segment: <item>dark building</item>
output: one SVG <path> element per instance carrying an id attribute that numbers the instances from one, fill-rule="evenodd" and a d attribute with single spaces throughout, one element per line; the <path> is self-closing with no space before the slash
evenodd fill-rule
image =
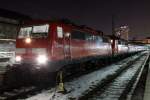
<path id="1" fill-rule="evenodd" d="M 26 20 L 30 20 L 31 19 L 30 17 L 16 12 L 3 9 L 0 8 L 0 39 L 14 39 L 16 36 L 18 26 L 20 25 L 22 21 Z"/>

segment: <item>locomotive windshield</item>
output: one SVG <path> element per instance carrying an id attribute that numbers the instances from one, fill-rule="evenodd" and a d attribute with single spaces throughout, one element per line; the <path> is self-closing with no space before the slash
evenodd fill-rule
<path id="1" fill-rule="evenodd" d="M 29 37 L 34 38 L 41 38 L 49 36 L 48 35 L 49 26 L 47 23 L 46 25 L 42 25 L 34 26 L 24 27 L 20 28 L 19 36 L 17 37 L 21 38 L 25 38 Z"/>

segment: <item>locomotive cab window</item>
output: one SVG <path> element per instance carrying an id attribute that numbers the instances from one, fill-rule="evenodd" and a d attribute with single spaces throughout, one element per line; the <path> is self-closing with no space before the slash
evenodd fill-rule
<path id="1" fill-rule="evenodd" d="M 23 27 L 22 29 L 21 27 L 19 34 L 19 38 L 31 37 L 30 36 L 32 30 L 32 27 Z"/>
<path id="2" fill-rule="evenodd" d="M 32 29 L 31 37 L 36 38 L 47 37 L 48 33 L 49 25 L 41 25 L 39 26 L 33 26 L 33 31 Z"/>
<path id="3" fill-rule="evenodd" d="M 19 36 L 17 37 L 21 38 L 25 38 L 29 37 L 34 38 L 40 38 L 47 37 L 48 36 L 49 26 L 48 24 L 44 25 L 40 25 L 36 26 L 24 27 L 20 28 Z"/>

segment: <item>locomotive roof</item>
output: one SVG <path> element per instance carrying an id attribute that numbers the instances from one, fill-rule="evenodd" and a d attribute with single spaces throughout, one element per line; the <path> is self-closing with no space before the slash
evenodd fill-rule
<path id="1" fill-rule="evenodd" d="M 72 26 L 70 27 L 75 28 L 81 31 L 83 31 L 91 33 L 97 35 L 103 35 L 103 32 L 102 31 L 93 29 L 84 25 L 77 25 L 73 23 L 70 23 L 59 20 L 51 21 L 53 20 L 27 20 L 29 21 L 25 21 L 24 20 L 23 25 L 30 25 L 39 24 L 52 23 L 60 24 L 65 25 Z"/>

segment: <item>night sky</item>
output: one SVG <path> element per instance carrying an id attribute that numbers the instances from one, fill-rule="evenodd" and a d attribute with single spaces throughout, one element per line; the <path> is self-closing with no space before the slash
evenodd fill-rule
<path id="1" fill-rule="evenodd" d="M 86 25 L 102 31 L 107 34 L 111 34 L 111 28 L 112 14 L 116 15 L 115 16 L 115 26 L 117 27 L 123 25 L 128 25 L 130 28 L 130 39 L 133 38 L 143 38 L 149 36 L 150 38 L 150 1 L 148 0 L 147 1 L 141 0 L 23 0 L 4 0 L 0 2 L 0 7 L 6 9 L 16 11 L 21 13 L 26 14 L 35 18 L 40 18 L 44 19 L 53 18 L 68 18 L 72 20 L 76 23 L 83 25 Z"/>

